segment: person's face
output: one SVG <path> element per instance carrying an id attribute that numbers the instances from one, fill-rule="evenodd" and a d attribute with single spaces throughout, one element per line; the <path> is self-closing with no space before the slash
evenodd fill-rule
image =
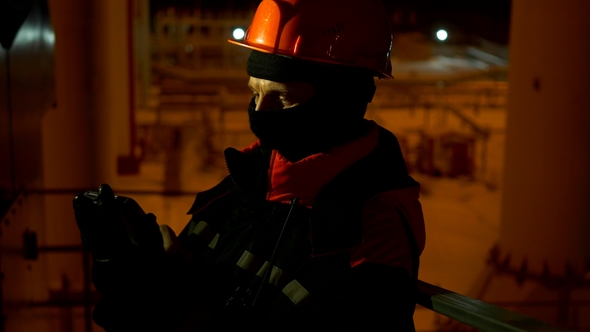
<path id="1" fill-rule="evenodd" d="M 315 91 L 314 87 L 310 83 L 300 82 L 294 82 L 282 83 L 258 78 L 254 77 L 250 77 L 248 84 L 254 95 L 256 106 L 255 110 L 259 111 L 290 108 L 298 105 L 308 100 L 314 95 Z"/>

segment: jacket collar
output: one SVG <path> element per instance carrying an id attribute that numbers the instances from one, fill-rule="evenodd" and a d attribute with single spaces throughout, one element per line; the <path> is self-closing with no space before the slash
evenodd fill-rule
<path id="1" fill-rule="evenodd" d="M 293 198 L 297 198 L 300 205 L 311 207 L 320 189 L 333 180 L 338 174 L 369 154 L 376 147 L 378 140 L 378 126 L 372 121 L 367 121 L 369 129 L 366 135 L 340 146 L 333 148 L 326 152 L 314 154 L 295 162 L 291 162 L 277 150 L 265 151 L 260 147 L 259 140 L 241 151 L 233 149 L 226 149 L 225 153 L 226 161 L 230 174 L 238 186 L 243 189 L 253 190 L 260 185 L 266 194 L 265 199 L 270 202 L 289 203 Z"/>
<path id="2" fill-rule="evenodd" d="M 379 127 L 371 120 L 368 134 L 356 140 L 332 149 L 325 153 L 319 153 L 305 158 L 297 162 L 290 162 L 276 150 L 264 150 L 257 141 L 241 151 L 231 148 L 224 150 L 226 162 L 230 175 L 216 191 L 203 197 L 221 197 L 234 186 L 261 199 L 277 203 L 287 203 L 294 197 L 298 198 L 300 206 L 311 207 L 310 234 L 313 255 L 316 256 L 345 251 L 351 247 L 362 242 L 362 222 L 361 213 L 363 200 L 359 200 L 358 193 L 348 189 L 332 190 L 334 180 L 349 172 L 343 172 L 359 161 L 369 155 L 376 147 L 379 140 Z M 199 205 L 196 201 L 191 211 L 196 211 Z M 348 181 L 335 181 L 339 183 Z"/>

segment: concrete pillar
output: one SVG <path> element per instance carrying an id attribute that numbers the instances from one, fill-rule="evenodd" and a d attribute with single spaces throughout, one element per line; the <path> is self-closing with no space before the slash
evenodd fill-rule
<path id="1" fill-rule="evenodd" d="M 115 188 L 122 186 L 117 170 L 118 156 L 130 154 L 130 109 L 128 17 L 128 1 L 112 0 L 81 1 L 77 0 L 48 0 L 55 36 L 55 66 L 57 106 L 46 113 L 42 120 L 42 136 L 44 185 L 46 189 L 77 188 L 81 189 L 96 188 L 102 183 L 109 183 Z M 81 245 L 80 235 L 75 223 L 72 205 L 73 193 L 45 195 L 45 235 L 39 239 L 39 245 Z M 46 254 L 49 268 L 44 280 L 50 290 L 62 290 L 64 278 L 70 279 L 69 292 L 83 292 L 83 256 L 79 252 Z M 79 331 L 84 324 L 89 329 L 89 311 L 85 311 L 86 317 L 75 316 L 73 323 Z"/>
<path id="2" fill-rule="evenodd" d="M 42 159 L 44 178 L 44 188 L 49 189 L 78 188 L 94 188 L 98 182 L 97 173 L 99 157 L 93 149 L 96 135 L 94 105 L 95 95 L 92 90 L 93 71 L 91 66 L 93 59 L 93 45 L 91 31 L 93 20 L 91 2 L 71 0 L 48 0 L 49 9 L 55 36 L 55 74 L 56 106 L 45 114 L 42 119 Z M 72 206 L 73 193 L 65 194 L 48 194 L 43 196 L 45 202 L 44 211 L 45 232 L 39 239 L 39 246 L 74 245 L 81 245 L 80 235 L 75 223 Z M 60 253 L 44 253 L 41 258 L 48 261 L 48 270 L 44 277 L 45 293 L 60 291 L 83 292 L 84 270 L 84 258 L 82 252 Z M 71 312 L 67 307 L 57 311 L 62 320 L 61 327 L 65 332 L 74 326 L 81 327 L 89 325 L 90 312 L 86 310 L 82 316 L 70 317 Z M 71 280 L 71 285 L 64 289 L 64 281 Z"/>
<path id="3" fill-rule="evenodd" d="M 90 3 L 86 1 L 68 0 L 49 0 L 50 13 L 55 35 L 55 67 L 56 89 L 56 107 L 47 112 L 43 118 L 43 137 L 42 141 L 43 151 L 43 169 L 46 188 L 83 187 L 92 187 L 96 182 L 96 159 L 92 149 L 95 135 L 93 107 L 94 95 L 92 91 L 92 74 L 91 65 L 93 58 L 91 36 L 92 16 Z"/>
<path id="4" fill-rule="evenodd" d="M 586 275 L 590 269 L 590 109 L 590 19 L 590 1 L 582 0 L 557 1 L 551 0 L 513 0 L 511 29 L 509 87 L 501 225 L 497 246 L 490 251 L 488 276 L 481 279 L 481 287 L 475 296 L 551 323 L 577 329 L 590 328 L 590 308 L 576 305 L 576 301 L 590 299 L 590 290 Z"/>
<path id="5" fill-rule="evenodd" d="M 132 153 L 131 149 L 130 100 L 130 76 L 129 65 L 130 45 L 128 33 L 129 25 L 128 5 L 130 0 L 125 1 L 115 0 L 97 0 L 92 3 L 93 11 L 92 42 L 94 47 L 92 68 L 93 72 L 92 80 L 93 84 L 95 115 L 95 126 L 96 134 L 94 152 L 102 158 L 98 164 L 97 175 L 100 182 L 108 182 L 115 188 L 119 186 L 120 180 L 117 171 L 117 163 L 119 156 L 128 156 Z"/>
<path id="6" fill-rule="evenodd" d="M 108 0 L 85 1 L 63 0 L 50 0 L 49 3 L 56 36 L 56 72 L 57 108 L 48 113 L 44 119 L 44 169 L 46 176 L 45 186 L 51 188 L 76 187 L 96 187 L 104 182 L 113 183 L 118 182 L 117 165 L 118 156 L 131 154 L 130 96 L 129 73 L 128 1 Z"/>
<path id="7" fill-rule="evenodd" d="M 508 106 L 505 157 L 505 170 L 502 221 L 499 238 L 500 250 L 511 254 L 511 263 L 520 266 L 526 259 L 528 271 L 541 273 L 548 268 L 552 274 L 565 275 L 568 263 L 577 274 L 584 272 L 590 266 L 585 266 L 590 254 L 590 50 L 590 2 L 586 0 L 555 1 L 551 0 L 514 0 L 512 15 Z"/>

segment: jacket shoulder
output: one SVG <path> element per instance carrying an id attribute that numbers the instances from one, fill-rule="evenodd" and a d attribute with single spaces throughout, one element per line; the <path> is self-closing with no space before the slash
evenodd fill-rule
<path id="1" fill-rule="evenodd" d="M 226 195 L 233 190 L 235 186 L 233 182 L 229 176 L 227 176 L 219 183 L 210 189 L 204 191 L 197 194 L 195 200 L 192 205 L 187 214 L 193 214 L 197 213 L 202 210 L 206 207 L 212 202 Z"/>
<path id="2" fill-rule="evenodd" d="M 318 255 L 345 250 L 362 242 L 363 230 L 363 206 L 371 198 L 381 193 L 404 188 L 417 187 L 417 182 L 409 176 L 399 144 L 394 134 L 379 126 L 379 140 L 375 148 L 365 157 L 359 160 L 337 176 L 329 183 L 321 189 L 316 198 L 312 209 L 311 234 L 314 254 Z"/>

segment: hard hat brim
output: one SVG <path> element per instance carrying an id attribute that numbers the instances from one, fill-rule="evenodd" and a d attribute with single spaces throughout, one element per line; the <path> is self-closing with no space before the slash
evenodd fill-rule
<path id="1" fill-rule="evenodd" d="M 233 39 L 228 39 L 229 43 L 247 48 L 261 52 L 274 54 L 306 60 L 316 62 L 320 62 L 340 66 L 344 66 L 341 62 L 315 58 L 299 56 L 299 55 L 288 54 L 278 49 L 274 49 L 266 47 L 254 45 L 246 42 Z M 392 75 L 388 74 L 375 70 L 371 70 L 377 77 L 381 78 L 390 79 L 395 79 Z M 360 66 L 351 65 L 346 65 L 354 68 L 359 68 L 369 70 L 368 68 Z"/>

